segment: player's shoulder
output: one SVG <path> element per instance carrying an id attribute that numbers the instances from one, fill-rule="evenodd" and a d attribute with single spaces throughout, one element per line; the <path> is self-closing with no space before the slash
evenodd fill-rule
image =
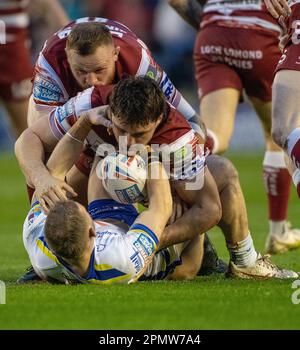
<path id="1" fill-rule="evenodd" d="M 39 225 L 39 226 L 43 227 L 44 223 L 46 219 L 46 215 L 43 213 L 42 208 L 39 202 L 37 201 L 35 201 L 31 206 L 31 207 L 25 220 L 24 227 L 24 229 L 28 230 L 33 228 Z"/>
<path id="2" fill-rule="evenodd" d="M 167 110 L 166 114 L 165 119 L 162 123 L 162 126 L 157 129 L 150 143 L 158 144 L 162 145 L 163 144 L 169 145 L 182 144 L 182 138 L 189 139 L 194 136 L 194 132 L 189 124 L 183 115 L 176 109 L 168 103 L 167 106 Z"/>

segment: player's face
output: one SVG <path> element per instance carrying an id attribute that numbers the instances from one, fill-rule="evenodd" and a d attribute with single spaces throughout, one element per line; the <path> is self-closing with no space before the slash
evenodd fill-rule
<path id="1" fill-rule="evenodd" d="M 124 123 L 121 118 L 114 116 L 111 112 L 112 130 L 114 135 L 117 141 L 119 141 L 119 137 L 122 136 L 127 138 L 127 143 L 129 147 L 136 144 L 148 145 L 153 137 L 154 134 L 157 127 L 160 123 L 163 117 L 161 114 L 156 122 L 151 122 L 144 126 L 135 125 L 133 126 L 128 125 L 128 123 Z"/>
<path id="2" fill-rule="evenodd" d="M 84 89 L 94 86 L 100 86 L 107 85 L 111 84 L 114 80 L 116 71 L 115 64 L 118 58 L 119 48 L 112 45 L 99 46 L 94 53 L 90 55 L 84 56 L 79 55 L 74 49 L 66 50 L 67 54 L 68 61 L 73 75 L 77 81 L 80 86 Z"/>

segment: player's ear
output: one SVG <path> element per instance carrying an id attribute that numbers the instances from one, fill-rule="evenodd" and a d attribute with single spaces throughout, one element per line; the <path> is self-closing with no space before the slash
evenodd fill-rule
<path id="1" fill-rule="evenodd" d="M 117 45 L 114 49 L 114 55 L 113 56 L 115 61 L 119 60 L 118 59 L 119 54 L 120 50 L 120 47 L 118 46 Z"/>
<path id="2" fill-rule="evenodd" d="M 95 227 L 91 227 L 89 230 L 89 237 L 91 238 L 92 237 L 96 237 L 96 232 L 94 228 Z"/>
<path id="3" fill-rule="evenodd" d="M 163 113 L 161 113 L 156 122 L 156 127 L 160 124 L 163 118 Z"/>

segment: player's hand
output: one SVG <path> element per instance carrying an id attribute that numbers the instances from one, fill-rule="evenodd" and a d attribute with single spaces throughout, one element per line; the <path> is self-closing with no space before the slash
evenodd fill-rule
<path id="1" fill-rule="evenodd" d="M 35 195 L 37 199 L 40 203 L 44 212 L 47 214 L 51 208 L 53 208 L 56 203 L 62 200 L 66 200 L 73 197 L 77 197 L 77 194 L 70 185 L 65 182 L 54 177 L 49 174 L 46 178 L 45 176 L 36 183 L 34 184 L 35 188 Z"/>
<path id="2" fill-rule="evenodd" d="M 111 127 L 112 123 L 108 118 L 108 114 L 109 106 L 107 105 L 103 106 L 102 106 L 94 108 L 85 113 L 85 117 L 87 118 L 88 122 L 92 124 L 93 125 L 101 125 L 107 127 L 107 128 Z"/>
<path id="3" fill-rule="evenodd" d="M 276 19 L 283 15 L 285 17 L 291 14 L 291 10 L 288 4 L 287 0 L 264 0 L 266 6 L 271 15 Z"/>
<path id="4" fill-rule="evenodd" d="M 172 193 L 173 203 L 173 207 L 172 214 L 168 222 L 169 225 L 173 224 L 176 220 L 177 220 L 188 210 L 188 206 L 187 205 L 179 196 L 174 193 Z"/>

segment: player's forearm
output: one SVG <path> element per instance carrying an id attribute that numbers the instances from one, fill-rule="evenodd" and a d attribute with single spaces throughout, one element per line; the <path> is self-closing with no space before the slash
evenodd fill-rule
<path id="1" fill-rule="evenodd" d="M 54 32 L 68 24 L 71 21 L 61 5 L 57 0 L 44 0 L 45 4 L 45 8 L 47 21 L 49 26 L 51 26 L 52 31 Z"/>
<path id="2" fill-rule="evenodd" d="M 30 129 L 26 129 L 21 135 L 18 139 L 15 144 L 15 154 L 20 166 L 23 173 L 27 180 L 29 185 L 35 186 L 39 178 L 43 177 L 44 175 L 49 173 L 44 163 L 45 156 L 44 149 L 43 145 L 41 141 Z"/>
<path id="3" fill-rule="evenodd" d="M 199 4 L 200 3 L 196 0 L 169 0 L 169 5 L 188 23 L 197 30 L 199 30 L 199 26 L 201 21 L 201 17 L 203 12 L 203 6 Z"/>
<path id="4" fill-rule="evenodd" d="M 148 166 L 147 189 L 149 205 L 146 211 L 142 212 L 139 216 L 136 221 L 143 224 L 151 229 L 156 235 L 159 240 L 172 213 L 172 198 L 169 180 L 167 175 L 164 169 L 162 164 L 158 162 L 153 162 Z"/>
<path id="5" fill-rule="evenodd" d="M 207 208 L 202 208 L 196 205 L 194 205 L 180 218 L 174 223 L 166 227 L 162 235 L 160 242 L 159 249 L 175 244 L 193 239 L 197 234 L 204 233 L 213 227 L 217 224 L 216 216 L 214 215 L 214 211 L 208 211 Z"/>
<path id="6" fill-rule="evenodd" d="M 70 20 L 67 15 L 60 3 L 56 0 L 31 0 L 29 9 L 30 13 L 35 13 L 44 18 L 49 26 L 51 31 L 54 32 L 68 24 Z"/>
<path id="7" fill-rule="evenodd" d="M 64 180 L 67 173 L 71 168 L 74 164 L 78 158 L 83 148 L 83 144 L 86 137 L 90 131 L 92 126 L 85 115 L 82 115 L 78 120 L 59 142 L 55 148 L 48 161 L 47 166 L 52 176 Z"/>

